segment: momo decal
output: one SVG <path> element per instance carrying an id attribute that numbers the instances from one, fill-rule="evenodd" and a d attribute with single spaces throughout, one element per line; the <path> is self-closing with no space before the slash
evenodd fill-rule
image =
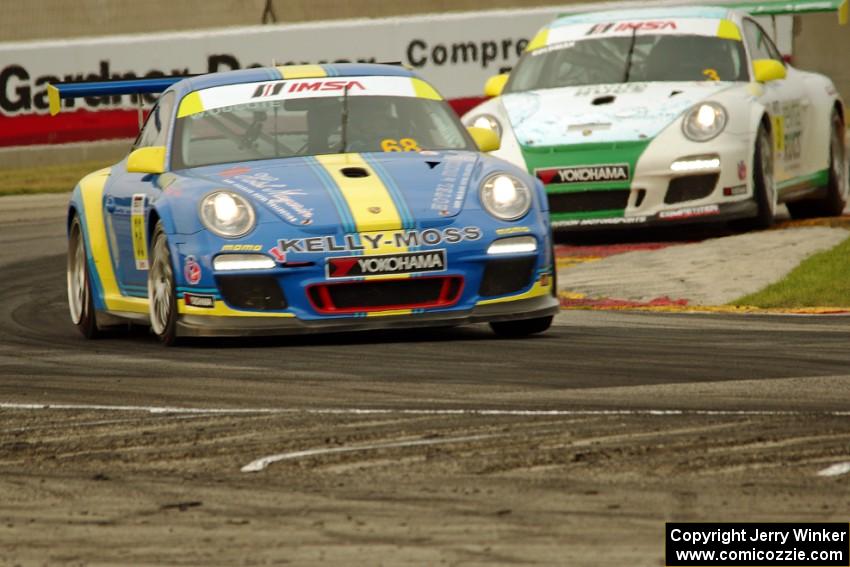
<path id="1" fill-rule="evenodd" d="M 145 228 L 145 206 L 146 198 L 145 194 L 133 194 L 131 202 L 131 231 L 132 243 L 136 270 L 148 270 L 149 266 L 148 257 L 146 229 Z"/>
<path id="2" fill-rule="evenodd" d="M 311 225 L 314 218 L 314 209 L 304 205 L 298 198 L 306 196 L 306 192 L 300 189 L 290 188 L 278 178 L 266 172 L 260 172 L 251 174 L 240 173 L 222 181 L 241 190 L 267 206 L 285 220 L 296 225 Z"/>
<path id="3" fill-rule="evenodd" d="M 260 252 L 262 249 L 262 245 L 248 244 L 228 244 L 222 246 L 221 251 L 224 252 Z"/>
<path id="4" fill-rule="evenodd" d="M 375 275 L 389 275 L 444 271 L 446 267 L 446 250 L 431 250 L 433 251 L 367 256 L 341 257 L 329 258 L 326 263 L 326 274 L 328 279 L 359 277 Z"/>
<path id="5" fill-rule="evenodd" d="M 441 216 L 452 216 L 458 213 L 463 207 L 469 180 L 474 166 L 478 159 L 474 154 L 469 156 L 460 156 L 445 162 L 442 173 L 431 202 L 431 210 L 438 211 Z"/>
<path id="6" fill-rule="evenodd" d="M 187 256 L 184 265 L 184 276 L 187 282 L 191 285 L 196 285 L 200 282 L 202 275 L 202 269 L 200 264 L 199 264 L 194 256 Z"/>
<path id="7" fill-rule="evenodd" d="M 578 166 L 559 168 L 537 169 L 534 174 L 546 185 L 551 184 L 567 184 L 626 181 L 630 180 L 630 166 L 626 164 L 610 164 L 606 165 Z"/>
<path id="8" fill-rule="evenodd" d="M 318 237 L 291 239 L 279 239 L 276 256 L 285 258 L 288 253 L 318 253 L 341 252 L 372 251 L 377 250 L 384 246 L 400 248 L 423 246 L 434 246 L 442 244 L 455 244 L 465 241 L 476 241 L 482 238 L 482 229 L 474 225 L 461 228 L 455 228 L 414 230 L 352 234 L 346 234 L 341 240 L 333 235 Z"/>
<path id="9" fill-rule="evenodd" d="M 184 295 L 184 300 L 187 306 L 213 309 L 215 305 L 215 297 L 211 295 L 206 295 L 186 293 Z"/>
<path id="10" fill-rule="evenodd" d="M 499 228 L 495 231 L 497 235 L 501 235 L 522 234 L 531 232 L 531 228 L 526 226 L 518 226 L 512 227 Z"/>

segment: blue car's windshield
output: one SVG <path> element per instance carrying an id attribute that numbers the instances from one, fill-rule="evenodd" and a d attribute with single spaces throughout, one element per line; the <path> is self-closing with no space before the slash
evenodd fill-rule
<path id="1" fill-rule="evenodd" d="M 526 53 L 511 74 L 505 92 L 520 92 L 537 89 L 632 82 L 673 81 L 748 81 L 748 73 L 743 43 L 735 40 L 695 35 L 641 34 L 632 37 L 624 36 L 582 39 L 554 45 Z"/>
<path id="2" fill-rule="evenodd" d="M 177 119 L 173 140 L 172 165 L 174 169 L 223 163 L 347 152 L 415 151 L 422 150 L 475 150 L 472 142 L 445 101 L 405 96 L 348 96 L 347 101 L 341 96 L 323 97 L 254 101 L 214 108 Z M 344 121 L 344 108 L 348 116 Z"/>

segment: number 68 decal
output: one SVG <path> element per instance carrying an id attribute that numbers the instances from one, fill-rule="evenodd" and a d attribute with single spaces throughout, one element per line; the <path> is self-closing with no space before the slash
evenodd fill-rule
<path id="1" fill-rule="evenodd" d="M 416 140 L 411 138 L 392 139 L 388 138 L 381 141 L 381 149 L 385 152 L 417 152 L 421 150 Z"/>

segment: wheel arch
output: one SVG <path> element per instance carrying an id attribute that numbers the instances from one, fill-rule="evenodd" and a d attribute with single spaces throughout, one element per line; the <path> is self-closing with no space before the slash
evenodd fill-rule
<path id="1" fill-rule="evenodd" d="M 773 131 L 772 120 L 768 112 L 764 110 L 758 123 L 758 127 L 764 126 L 769 133 L 770 133 L 772 138 Z"/>
<path id="2" fill-rule="evenodd" d="M 170 236 L 176 232 L 171 209 L 167 201 L 160 200 L 153 205 L 148 213 L 147 224 L 147 237 L 149 247 L 152 243 L 152 240 L 155 228 L 158 222 L 162 223 L 165 233 Z"/>
<path id="3" fill-rule="evenodd" d="M 75 203 L 71 203 L 68 208 L 66 219 L 66 231 L 69 235 L 70 233 L 71 226 L 74 219 L 78 214 L 77 206 Z"/>
<path id="4" fill-rule="evenodd" d="M 75 216 L 79 216 L 81 221 L 84 222 L 84 212 L 82 202 L 82 198 L 80 185 L 78 183 L 74 188 L 70 198 L 66 215 L 66 234 L 70 235 L 71 225 Z"/>
<path id="5" fill-rule="evenodd" d="M 844 106 L 840 100 L 836 99 L 833 103 L 833 108 L 839 116 L 842 122 L 842 124 L 846 125 L 846 122 Z"/>
<path id="6" fill-rule="evenodd" d="M 154 233 L 156 226 L 160 221 L 161 217 L 159 212 L 156 208 L 152 208 L 148 217 L 147 232 L 147 236 L 148 244 L 149 248 L 151 246 Z"/>

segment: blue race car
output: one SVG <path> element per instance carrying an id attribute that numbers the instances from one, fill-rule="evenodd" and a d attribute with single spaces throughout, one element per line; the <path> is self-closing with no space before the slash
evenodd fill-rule
<path id="1" fill-rule="evenodd" d="M 58 112 L 62 99 L 84 96 L 161 92 L 128 156 L 116 165 L 87 175 L 74 189 L 68 212 L 68 291 L 71 319 L 85 337 L 95 338 L 107 327 L 132 321 L 150 325 L 152 332 L 167 346 L 182 337 L 264 335 L 467 324 L 487 321 L 499 335 L 522 336 L 546 331 L 558 309 L 551 238 L 544 186 L 519 168 L 480 152 L 497 149 L 499 141 L 491 131 L 463 127 L 435 89 L 409 70 L 391 65 L 342 64 L 261 68 L 191 77 L 53 85 L 48 89 L 53 112 Z"/>

